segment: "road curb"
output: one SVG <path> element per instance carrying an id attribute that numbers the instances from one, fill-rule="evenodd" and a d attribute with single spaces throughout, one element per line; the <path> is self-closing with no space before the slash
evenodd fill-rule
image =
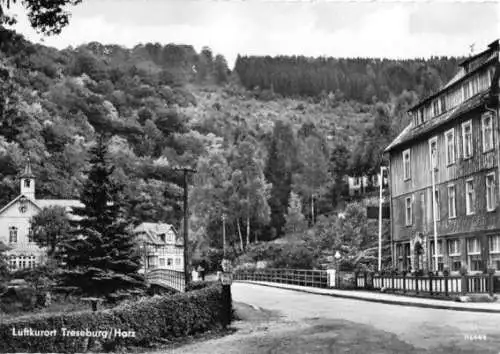
<path id="1" fill-rule="evenodd" d="M 475 308 L 457 307 L 450 306 L 444 305 L 430 304 L 420 303 L 401 301 L 381 299 L 370 298 L 366 298 L 353 295 L 345 294 L 332 294 L 320 293 L 309 290 L 303 289 L 287 288 L 275 285 L 241 281 L 234 281 L 234 283 L 252 284 L 269 287 L 301 292 L 318 295 L 352 299 L 356 300 L 396 305 L 414 307 L 428 308 L 470 312 L 491 313 L 500 313 L 500 309 Z"/>

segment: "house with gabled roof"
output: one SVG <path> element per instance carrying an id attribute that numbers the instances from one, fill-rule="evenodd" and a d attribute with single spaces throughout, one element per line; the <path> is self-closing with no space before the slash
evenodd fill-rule
<path id="1" fill-rule="evenodd" d="M 33 240 L 30 223 L 30 219 L 45 207 L 54 206 L 64 207 L 69 214 L 73 207 L 83 207 L 83 204 L 78 200 L 56 199 L 37 199 L 35 191 L 35 176 L 32 171 L 31 164 L 29 158 L 23 172 L 20 176 L 20 194 L 6 205 L 0 208 L 0 242 L 8 246 L 9 250 L 5 252 L 9 262 L 9 266 L 11 270 L 28 268 L 32 268 L 36 265 L 44 262 L 46 257 L 46 251 L 38 246 Z"/>
<path id="2" fill-rule="evenodd" d="M 143 265 L 142 270 L 145 271 L 158 268 L 161 269 L 168 269 L 180 271 L 184 271 L 184 250 L 182 238 L 178 237 L 178 234 L 172 225 L 164 223 L 143 222 L 139 225 L 133 231 L 140 248 L 143 253 Z"/>
<path id="3" fill-rule="evenodd" d="M 499 41 L 495 40 L 487 49 L 461 62 L 456 75 L 438 91 L 422 100 L 409 110 L 411 122 L 385 150 L 390 160 L 391 227 L 394 266 L 401 270 L 442 270 L 447 267 L 453 272 L 458 272 L 463 266 L 474 272 L 480 272 L 490 268 L 500 269 L 500 190 L 498 186 L 500 162 L 499 79 L 500 70 Z"/>

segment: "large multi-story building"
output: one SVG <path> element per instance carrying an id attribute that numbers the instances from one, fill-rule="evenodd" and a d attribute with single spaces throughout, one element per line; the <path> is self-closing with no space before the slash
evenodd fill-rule
<path id="1" fill-rule="evenodd" d="M 435 270 L 435 239 L 437 238 L 437 263 L 440 271 L 447 265 L 452 272 L 466 266 L 471 271 L 483 271 L 491 267 L 500 270 L 500 213 L 498 184 L 500 163 L 499 80 L 499 40 L 489 44 L 488 49 L 463 61 L 456 76 L 436 93 L 422 100 L 408 111 L 413 122 L 385 149 L 390 158 L 391 221 L 393 248 L 393 263 L 401 270 Z"/>

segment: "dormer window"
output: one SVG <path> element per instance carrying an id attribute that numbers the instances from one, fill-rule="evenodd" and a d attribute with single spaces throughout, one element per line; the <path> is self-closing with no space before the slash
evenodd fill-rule
<path id="1" fill-rule="evenodd" d="M 470 89 L 469 82 L 465 82 L 463 86 L 463 92 L 464 100 L 468 100 L 467 99 L 472 96 L 471 95 Z"/>
<path id="2" fill-rule="evenodd" d="M 421 109 L 418 109 L 417 113 L 420 125 L 422 122 L 423 124 L 425 120 L 424 119 L 424 115 L 423 108 L 419 108 Z"/>
<path id="3" fill-rule="evenodd" d="M 446 111 L 446 100 L 444 96 L 443 96 L 439 98 L 440 106 L 440 113 L 442 113 Z"/>
<path id="4" fill-rule="evenodd" d="M 440 114 L 439 109 L 439 102 L 438 100 L 434 100 L 432 104 L 433 110 L 433 116 L 436 116 Z"/>

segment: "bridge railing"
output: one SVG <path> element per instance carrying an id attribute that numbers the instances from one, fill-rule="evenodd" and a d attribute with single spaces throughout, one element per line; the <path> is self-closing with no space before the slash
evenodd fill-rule
<path id="1" fill-rule="evenodd" d="M 233 277 L 234 281 L 241 280 L 274 282 L 284 284 L 307 286 L 311 287 L 324 288 L 328 287 L 328 276 L 326 270 L 312 270 L 290 269 L 257 269 L 253 270 L 238 270 L 234 272 Z"/>
<path id="2" fill-rule="evenodd" d="M 473 293 L 492 294 L 498 291 L 498 283 L 499 279 L 492 274 L 456 275 L 440 276 L 432 275 L 428 276 L 392 275 L 380 275 L 368 276 L 362 273 L 358 273 L 356 279 L 356 284 L 358 288 L 384 289 L 390 291 L 406 293 L 410 293 L 448 296 L 451 295 L 463 295 Z"/>
<path id="3" fill-rule="evenodd" d="M 170 287 L 177 290 L 181 292 L 185 292 L 186 288 L 185 275 L 183 271 L 179 271 L 168 269 L 157 268 L 150 270 L 146 273 L 146 280 L 151 284 L 155 284 L 161 286 L 165 286 Z"/>
<path id="4" fill-rule="evenodd" d="M 272 269 L 253 269 L 249 270 L 235 270 L 233 277 L 235 281 L 260 281 L 323 288 L 330 288 L 358 290 L 380 290 L 411 295 L 426 295 L 438 297 L 447 297 L 455 295 L 476 294 L 480 293 L 491 295 L 500 291 L 500 277 L 489 274 L 484 274 L 457 276 L 445 276 L 381 275 L 365 272 L 342 272 L 330 274 L 325 270 Z M 353 275 L 346 277 L 346 273 Z"/>

